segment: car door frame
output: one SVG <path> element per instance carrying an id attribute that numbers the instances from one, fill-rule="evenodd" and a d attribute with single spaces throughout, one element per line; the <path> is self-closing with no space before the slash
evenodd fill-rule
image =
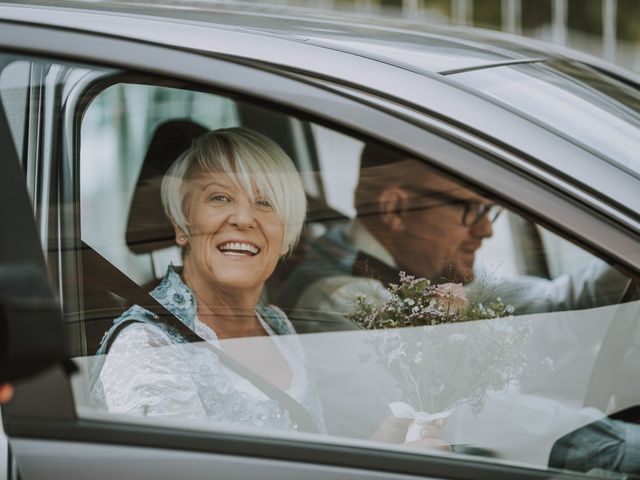
<path id="1" fill-rule="evenodd" d="M 542 170 L 535 177 L 526 161 L 508 150 L 465 132 L 459 127 L 415 111 L 382 95 L 360 92 L 342 84 L 276 70 L 266 65 L 249 65 L 239 60 L 215 58 L 194 52 L 129 40 L 39 26 L 4 23 L 0 32 L 0 47 L 29 55 L 44 55 L 69 61 L 86 62 L 165 76 L 260 100 L 308 116 L 317 122 L 339 127 L 355 136 L 368 136 L 398 147 L 423 159 L 427 150 L 429 161 L 463 180 L 491 192 L 506 203 L 550 226 L 567 228 L 578 241 L 598 250 L 636 272 L 640 270 L 640 253 L 631 248 L 638 240 L 634 232 L 601 214 L 608 206 Z M 257 436 L 226 432 L 206 432 L 172 429 L 158 425 L 121 424 L 77 417 L 69 400 L 69 384 L 59 375 L 48 375 L 25 386 L 33 397 L 30 402 L 22 401 L 4 418 L 6 430 L 25 455 L 42 442 L 67 443 L 71 448 L 78 443 L 144 447 L 188 452 L 203 452 L 247 459 L 251 457 L 287 462 L 293 465 L 322 465 L 379 472 L 452 478 L 471 478 L 483 473 L 494 478 L 546 478 L 550 473 L 530 468 L 434 455 L 423 455 L 392 449 L 384 450 L 357 444 L 329 444 L 312 440 L 294 442 L 287 438 Z M 52 400 L 46 406 L 37 400 L 48 397 Z M 576 148 L 574 154 L 578 156 L 582 153 Z M 157 58 L 164 59 L 158 66 Z"/>
<path id="2" fill-rule="evenodd" d="M 7 227 L 0 238 L 0 268 L 11 267 L 29 268 L 47 278 L 49 274 L 34 214 L 35 180 L 31 155 L 33 145 L 23 145 L 26 155 L 21 159 L 16 149 L 4 104 L 0 102 L 0 158 L 2 158 L 2 175 L 0 175 L 0 218 Z M 18 478 L 18 472 L 13 453 L 9 447 L 4 432 L 0 431 L 2 446 L 0 450 L 3 454 L 0 459 L 1 477 L 9 479 Z M 23 127 L 39 133 L 38 118 L 33 119 L 33 109 L 42 100 L 38 98 L 27 105 L 24 112 L 29 124 L 25 123 Z M 40 374 L 38 378 L 57 378 L 64 377 L 63 369 L 59 364 Z M 53 303 L 57 301 L 53 287 L 49 295 L 42 292 L 40 300 L 50 299 Z M 7 415 L 11 416 L 12 406 L 3 406 L 1 419 Z M 34 120 L 36 125 L 31 124 Z"/>

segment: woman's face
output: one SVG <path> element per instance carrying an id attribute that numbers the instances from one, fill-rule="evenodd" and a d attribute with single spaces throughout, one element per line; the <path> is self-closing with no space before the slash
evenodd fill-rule
<path id="1" fill-rule="evenodd" d="M 190 227 L 190 236 L 183 238 L 180 231 L 177 236 L 178 243 L 187 247 L 184 262 L 196 282 L 209 284 L 229 293 L 245 290 L 261 290 L 265 282 L 273 272 L 280 256 L 287 252 L 283 244 L 284 228 L 282 221 L 269 201 L 256 191 L 252 202 L 245 191 L 237 186 L 228 174 L 214 172 L 201 175 L 193 181 L 186 201 L 185 212 Z"/>

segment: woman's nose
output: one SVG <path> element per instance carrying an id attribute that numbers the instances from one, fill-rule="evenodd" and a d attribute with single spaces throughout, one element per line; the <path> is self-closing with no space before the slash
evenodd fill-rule
<path id="1" fill-rule="evenodd" d="M 237 228 L 244 229 L 255 228 L 255 222 L 254 211 L 251 203 L 247 201 L 248 202 L 239 202 L 235 203 L 229 217 L 229 223 Z"/>

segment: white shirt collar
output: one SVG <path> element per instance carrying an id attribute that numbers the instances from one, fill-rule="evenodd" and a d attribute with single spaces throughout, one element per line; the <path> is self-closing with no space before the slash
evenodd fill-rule
<path id="1" fill-rule="evenodd" d="M 351 245 L 360 251 L 384 263 L 393 268 L 399 268 L 392 255 L 388 251 L 374 236 L 361 221 L 356 219 L 351 222 L 346 231 L 346 236 Z"/>

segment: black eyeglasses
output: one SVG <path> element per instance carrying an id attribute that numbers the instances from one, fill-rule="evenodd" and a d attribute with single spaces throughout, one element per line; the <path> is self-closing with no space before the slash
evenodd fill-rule
<path id="1" fill-rule="evenodd" d="M 483 218 L 487 217 L 490 223 L 494 223 L 502 212 L 502 207 L 494 203 L 487 204 L 452 196 L 446 193 L 433 190 L 423 189 L 414 192 L 419 194 L 421 199 L 437 200 L 443 202 L 437 204 L 418 207 L 415 208 L 426 209 L 450 205 L 460 205 L 464 207 L 463 215 L 461 220 L 462 226 L 469 227 L 476 225 L 481 222 Z"/>

